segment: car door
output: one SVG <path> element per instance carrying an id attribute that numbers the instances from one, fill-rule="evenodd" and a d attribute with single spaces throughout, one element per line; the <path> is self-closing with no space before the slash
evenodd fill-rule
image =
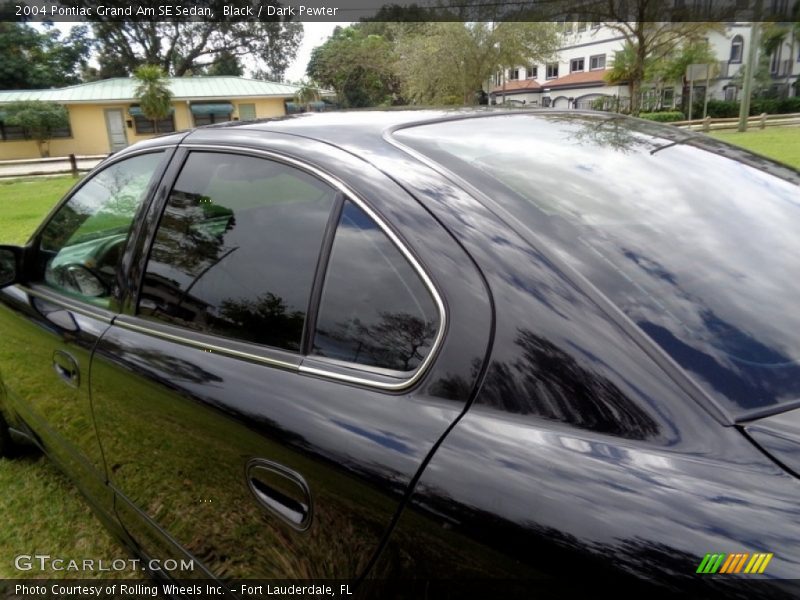
<path id="1" fill-rule="evenodd" d="M 115 160 L 87 178 L 49 218 L 33 238 L 34 264 L 27 265 L 26 284 L 0 289 L 0 374 L 9 405 L 52 458 L 66 470 L 94 501 L 111 512 L 111 497 L 105 485 L 105 470 L 92 416 L 88 380 L 91 354 L 97 340 L 109 325 L 119 304 L 118 267 L 132 228 L 164 166 L 167 152 L 162 148 Z"/>
<path id="2" fill-rule="evenodd" d="M 99 341 L 92 369 L 92 390 L 99 434 L 117 498 L 118 516 L 146 556 L 174 566 L 173 577 L 263 578 L 353 578 L 364 571 L 379 548 L 413 478 L 436 443 L 464 409 L 489 341 L 491 308 L 479 274 L 462 250 L 416 201 L 365 162 L 312 141 L 275 135 L 272 143 L 280 150 L 305 150 L 303 162 L 280 153 L 196 145 L 186 150 L 184 163 L 142 252 L 141 291 Z M 406 233 L 430 232 L 427 267 L 364 196 L 379 194 L 385 204 L 404 215 Z M 331 160 L 355 177 L 346 184 L 320 170 L 310 159 Z M 460 277 L 445 285 L 440 279 L 448 268 L 460 270 Z M 445 294 L 456 297 L 445 308 Z"/>

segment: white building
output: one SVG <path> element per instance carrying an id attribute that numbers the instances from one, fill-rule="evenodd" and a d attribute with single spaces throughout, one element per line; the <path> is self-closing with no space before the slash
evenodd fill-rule
<path id="1" fill-rule="evenodd" d="M 628 102 L 629 91 L 627 85 L 606 85 L 604 75 L 613 63 L 615 52 L 622 49 L 625 39 L 619 32 L 597 23 L 564 23 L 564 45 L 558 50 L 556 61 L 519 66 L 495 73 L 490 83 L 490 102 L 562 108 L 592 108 L 600 98 L 607 107 L 620 104 L 624 107 Z M 707 38 L 717 57 L 716 76 L 710 80 L 710 98 L 721 100 L 734 100 L 738 98 L 738 90 L 734 83 L 737 74 L 746 60 L 751 34 L 751 23 L 726 23 L 723 32 L 710 31 Z M 797 95 L 797 89 L 792 85 L 800 75 L 800 42 L 789 34 L 779 49 L 771 57 L 770 68 L 774 86 L 780 88 L 779 93 L 790 96 Z M 675 86 L 664 86 L 661 99 L 652 98 L 653 91 L 644 91 L 651 95 L 644 104 L 668 107 L 679 105 L 682 91 L 682 82 L 675 82 Z M 707 83 L 703 80 L 693 83 L 694 98 L 702 98 Z"/>

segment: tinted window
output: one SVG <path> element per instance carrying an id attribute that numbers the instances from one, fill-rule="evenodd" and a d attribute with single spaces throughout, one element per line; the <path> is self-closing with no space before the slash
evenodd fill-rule
<path id="1" fill-rule="evenodd" d="M 451 169 L 500 204 L 592 282 L 715 397 L 735 411 L 800 399 L 800 313 L 797 309 L 800 281 L 795 275 L 800 254 L 800 197 L 797 172 L 721 143 L 669 127 L 618 117 L 575 115 L 512 115 L 459 121 L 410 128 L 397 133 L 395 137 Z"/>
<path id="2" fill-rule="evenodd" d="M 78 295 L 99 305 L 107 305 L 111 294 L 119 261 L 135 215 L 144 200 L 148 188 L 164 153 L 160 152 L 133 157 L 110 166 L 88 180 L 53 217 L 41 234 L 39 247 L 45 283 L 59 290 Z"/>
<path id="3" fill-rule="evenodd" d="M 314 354 L 350 362 L 401 371 L 412 371 L 418 367 L 430 351 L 439 325 L 437 310 L 430 293 L 410 264 L 388 237 L 362 209 L 347 200 L 336 232 L 323 290 L 313 346 Z"/>
<path id="4" fill-rule="evenodd" d="M 291 350 L 299 350 L 304 322 L 324 232 L 337 194 L 334 189 L 302 171 L 286 165 L 258 158 L 218 153 L 193 153 L 189 157 L 170 196 L 152 247 L 140 299 L 139 314 L 202 331 Z"/>

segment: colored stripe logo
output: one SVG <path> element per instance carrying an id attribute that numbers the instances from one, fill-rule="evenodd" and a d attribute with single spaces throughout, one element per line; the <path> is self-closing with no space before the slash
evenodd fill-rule
<path id="1" fill-rule="evenodd" d="M 730 554 L 718 553 L 710 553 L 705 555 L 695 573 L 702 574 L 714 574 L 718 573 L 723 574 L 763 574 L 774 553 L 734 553 Z"/>

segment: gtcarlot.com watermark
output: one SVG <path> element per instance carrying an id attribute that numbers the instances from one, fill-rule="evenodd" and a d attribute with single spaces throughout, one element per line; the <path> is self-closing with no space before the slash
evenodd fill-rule
<path id="1" fill-rule="evenodd" d="M 139 572 L 148 570 L 152 572 L 164 572 L 194 571 L 194 561 L 189 559 L 143 560 L 135 558 L 104 560 L 100 559 L 81 559 L 54 557 L 46 554 L 36 554 L 34 555 L 19 555 L 14 558 L 14 565 L 17 570 L 26 572 L 33 571 L 114 572 Z"/>

